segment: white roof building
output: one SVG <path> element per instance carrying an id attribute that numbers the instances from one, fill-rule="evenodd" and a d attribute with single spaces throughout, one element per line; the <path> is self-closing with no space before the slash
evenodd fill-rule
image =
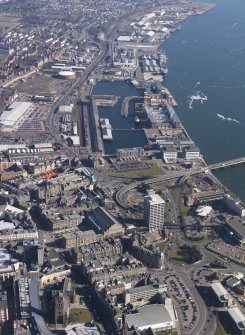
<path id="1" fill-rule="evenodd" d="M 131 40 L 131 36 L 124 36 L 122 35 L 118 37 L 117 40 L 117 41 L 122 42 L 130 42 Z"/>
<path id="2" fill-rule="evenodd" d="M 70 106 L 66 105 L 63 105 L 59 107 L 59 113 L 65 114 L 64 113 L 66 114 L 67 112 L 68 114 L 72 113 L 72 110 L 73 106 L 69 105 Z"/>
<path id="3" fill-rule="evenodd" d="M 168 310 L 170 308 L 162 304 L 155 304 L 151 305 L 146 305 L 138 309 L 138 313 L 126 315 L 126 322 L 129 329 L 134 326 L 136 328 L 141 331 L 150 328 L 155 331 L 168 331 L 174 328 L 174 323 L 177 320 L 176 313 L 174 313 L 175 317 L 171 316 L 172 313 Z"/>
<path id="4" fill-rule="evenodd" d="M 24 115 L 33 105 L 32 103 L 28 102 L 14 102 L 1 114 L 0 119 L 0 125 L 2 125 L 3 130 L 8 130 L 15 129 L 17 126 L 18 122 L 22 119 Z"/>
<path id="5" fill-rule="evenodd" d="M 99 335 L 101 334 L 97 327 L 90 324 L 76 323 L 78 324 L 72 324 L 67 326 L 65 329 L 67 335 Z"/>
<path id="6" fill-rule="evenodd" d="M 197 215 L 202 217 L 206 217 L 211 213 L 212 209 L 212 207 L 210 206 L 199 206 L 196 210 Z"/>
<path id="7" fill-rule="evenodd" d="M 15 227 L 15 225 L 13 223 L 9 222 L 8 222 L 1 220 L 0 223 L 0 232 L 1 230 L 10 229 L 14 229 Z"/>

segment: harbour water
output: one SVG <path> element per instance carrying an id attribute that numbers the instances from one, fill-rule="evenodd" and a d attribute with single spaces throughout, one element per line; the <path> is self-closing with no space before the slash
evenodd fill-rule
<path id="1" fill-rule="evenodd" d="M 166 85 L 173 94 L 179 105 L 177 113 L 191 137 L 200 148 L 205 160 L 209 163 L 217 162 L 245 155 L 245 47 L 245 22 L 244 18 L 245 0 L 214 0 L 216 7 L 205 14 L 191 17 L 181 24 L 181 29 L 176 31 L 161 47 L 165 50 L 168 58 L 168 74 L 166 78 Z M 114 108 L 100 108 L 100 117 L 109 117 L 113 128 L 130 129 L 135 126 L 133 117 L 123 118 L 120 114 L 120 108 L 124 96 L 135 95 L 140 95 L 140 91 L 123 82 L 98 82 L 94 89 L 93 94 L 111 94 L 120 95 L 121 98 Z M 239 195 L 241 199 L 245 201 L 245 165 L 218 171 L 216 174 L 220 180 L 234 192 Z M 138 146 L 143 146 L 146 141 L 144 134 L 140 132 L 126 131 L 116 131 L 113 142 L 105 144 L 106 153 L 113 153 L 116 147 Z"/>
<path id="2" fill-rule="evenodd" d="M 136 146 L 144 147 L 147 143 L 145 135 L 143 130 L 136 129 L 138 130 L 136 131 L 133 129 L 137 127 L 135 124 L 134 107 L 134 103 L 129 103 L 129 114 L 127 118 L 121 115 L 121 107 L 124 97 L 129 96 L 139 96 L 143 94 L 142 90 L 138 90 L 132 86 L 122 81 L 98 81 L 93 90 L 92 94 L 97 95 L 103 94 L 104 95 L 116 95 L 121 97 L 114 107 L 99 107 L 99 114 L 101 118 L 109 118 L 112 129 L 113 141 L 104 141 L 105 154 L 114 154 L 117 148 L 124 148 Z"/>

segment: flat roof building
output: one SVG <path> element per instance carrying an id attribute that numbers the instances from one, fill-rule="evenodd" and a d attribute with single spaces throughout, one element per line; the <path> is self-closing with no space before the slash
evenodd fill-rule
<path id="1" fill-rule="evenodd" d="M 176 148 L 172 145 L 167 145 L 163 148 L 162 149 L 162 155 L 164 156 L 162 156 L 165 163 L 172 163 L 177 161 L 178 152 Z"/>
<path id="2" fill-rule="evenodd" d="M 215 296 L 215 300 L 214 303 L 223 307 L 228 306 L 229 302 L 230 298 L 231 299 L 230 295 L 226 289 L 223 286 L 220 282 L 212 282 L 210 286 Z"/>
<path id="3" fill-rule="evenodd" d="M 154 331 L 170 331 L 174 328 L 175 324 L 174 324 L 177 319 L 176 314 L 174 310 L 174 315 L 170 313 L 169 308 L 162 304 L 155 304 L 153 305 L 147 305 L 142 307 L 138 309 L 138 312 L 134 314 L 126 315 L 126 323 L 129 329 L 132 327 L 134 327 L 140 331 L 146 330 L 146 329 L 150 328 Z"/>
<path id="4" fill-rule="evenodd" d="M 187 160 L 201 159 L 200 158 L 200 151 L 198 147 L 197 149 L 197 147 L 193 145 L 193 146 L 188 147 L 184 148 L 185 158 Z"/>
<path id="5" fill-rule="evenodd" d="M 245 317 L 244 315 L 238 307 L 232 307 L 227 310 L 228 316 L 231 322 L 229 322 L 229 325 L 231 329 L 233 335 L 244 335 L 245 333 Z"/>
<path id="6" fill-rule="evenodd" d="M 1 114 L 0 119 L 0 125 L 2 126 L 2 130 L 9 131 L 14 130 L 12 129 L 17 129 L 19 123 L 28 110 L 32 107 L 33 107 L 33 104 L 29 102 L 14 102 Z"/>
<path id="7" fill-rule="evenodd" d="M 233 238 L 237 240 L 240 244 L 240 246 L 244 247 L 245 245 L 245 227 L 244 222 L 240 219 L 234 218 L 226 221 L 226 226 L 230 232 L 231 235 L 233 235 Z"/>

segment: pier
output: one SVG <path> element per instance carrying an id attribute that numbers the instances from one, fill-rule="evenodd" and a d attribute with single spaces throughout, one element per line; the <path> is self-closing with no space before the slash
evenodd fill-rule
<path id="1" fill-rule="evenodd" d="M 120 98 L 120 96 L 108 95 L 93 95 L 93 98 L 95 102 L 96 106 L 107 106 L 114 107 L 116 103 L 117 103 Z"/>
<path id="2" fill-rule="evenodd" d="M 129 102 L 132 101 L 143 102 L 143 97 L 139 96 L 128 96 L 124 98 L 122 103 L 121 110 L 121 115 L 125 117 L 128 117 L 128 112 Z"/>
<path id="3" fill-rule="evenodd" d="M 90 107 L 90 111 L 89 116 L 90 120 L 91 138 L 91 144 L 93 152 L 99 152 L 103 154 L 104 152 L 104 147 L 102 137 L 101 139 L 101 134 L 99 122 L 99 114 L 97 105 L 95 101 L 94 97 L 91 98 Z"/>

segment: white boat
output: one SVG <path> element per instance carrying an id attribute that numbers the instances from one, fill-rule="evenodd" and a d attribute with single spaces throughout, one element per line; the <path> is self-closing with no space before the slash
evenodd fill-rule
<path id="1" fill-rule="evenodd" d="M 139 117 L 137 116 L 135 116 L 135 123 L 139 123 L 140 121 Z"/>

